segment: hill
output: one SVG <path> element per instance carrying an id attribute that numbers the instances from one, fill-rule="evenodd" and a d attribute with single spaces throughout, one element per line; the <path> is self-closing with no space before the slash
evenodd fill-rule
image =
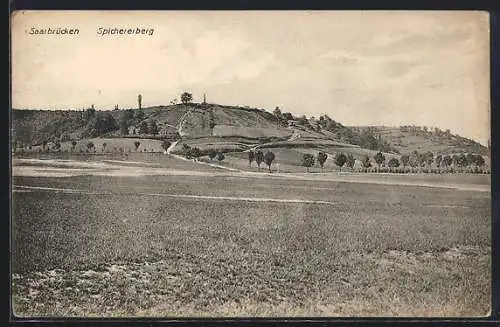
<path id="1" fill-rule="evenodd" d="M 473 140 L 461 136 L 457 134 L 453 134 L 448 130 L 442 130 L 438 128 L 431 128 L 416 126 L 403 126 L 397 127 L 373 126 L 365 127 L 357 127 L 357 129 L 362 131 L 370 129 L 376 134 L 389 143 L 391 147 L 395 148 L 401 153 L 410 153 L 414 151 L 421 152 L 425 152 L 429 151 L 435 153 L 447 154 L 462 153 L 475 153 L 485 155 L 489 155 L 488 148 Z"/>
<path id="2" fill-rule="evenodd" d="M 282 112 L 277 107 L 273 113 L 263 109 L 204 103 L 190 103 L 148 107 L 144 108 L 118 109 L 110 111 L 101 111 L 91 108 L 80 110 L 53 111 L 45 110 L 12 110 L 12 139 L 18 148 L 42 150 L 49 144 L 64 144 L 56 149 L 71 149 L 71 141 L 77 141 L 79 151 L 85 151 L 86 140 L 90 140 L 103 144 L 98 139 L 106 140 L 110 150 L 123 148 L 134 152 L 134 140 L 126 140 L 137 138 L 145 145 L 151 142 L 143 140 L 157 140 L 146 147 L 151 151 L 162 151 L 161 140 L 177 141 L 171 149 L 173 153 L 181 153 L 186 145 L 200 148 L 205 154 L 210 148 L 226 152 L 239 152 L 254 148 L 273 148 L 276 153 L 282 153 L 287 162 L 299 162 L 304 153 L 323 151 L 329 154 L 330 159 L 338 152 L 350 153 L 357 159 L 361 159 L 365 156 L 373 157 L 378 151 L 385 153 L 386 158 L 397 157 L 415 151 L 421 153 L 430 151 L 436 154 L 470 153 L 488 155 L 488 149 L 475 141 L 437 129 L 428 130 L 424 127 L 409 126 L 393 127 L 371 126 L 345 126 L 326 115 L 317 118 L 302 116 L 298 117 L 290 113 Z M 123 139 L 115 142 L 111 139 Z"/>

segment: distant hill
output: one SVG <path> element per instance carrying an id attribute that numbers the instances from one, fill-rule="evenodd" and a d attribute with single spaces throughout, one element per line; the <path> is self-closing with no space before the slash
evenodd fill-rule
<path id="1" fill-rule="evenodd" d="M 371 129 L 378 135 L 401 153 L 409 153 L 415 151 L 419 152 L 430 151 L 434 153 L 448 154 L 459 153 L 473 153 L 485 155 L 489 155 L 489 149 L 478 142 L 461 136 L 456 134 L 452 134 L 449 130 L 442 130 L 438 128 L 428 129 L 427 127 L 415 126 L 385 127 L 387 126 L 356 127 L 361 131 Z"/>
<path id="2" fill-rule="evenodd" d="M 428 131 L 424 128 L 412 126 L 392 127 L 369 126 L 353 127 L 345 126 L 324 114 L 316 119 L 284 112 L 272 113 L 263 109 L 200 103 L 148 107 L 140 109 L 117 109 L 109 111 L 100 111 L 93 108 L 82 110 L 51 111 L 47 110 L 12 110 L 12 138 L 18 146 L 29 147 L 56 140 L 67 142 L 101 137 L 112 138 L 126 137 L 131 138 L 180 140 L 184 143 L 205 147 L 240 149 L 257 146 L 279 148 L 314 148 L 335 151 L 351 151 L 359 156 L 379 151 L 396 156 L 416 150 L 420 152 L 451 153 L 463 152 L 487 155 L 488 149 L 475 141 L 444 131 L 436 130 Z"/>

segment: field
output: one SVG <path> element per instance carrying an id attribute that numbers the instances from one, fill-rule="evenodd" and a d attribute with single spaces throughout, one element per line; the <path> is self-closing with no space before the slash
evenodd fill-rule
<path id="1" fill-rule="evenodd" d="M 65 161 L 14 160 L 12 238 L 13 306 L 16 314 L 24 316 L 208 316 L 479 316 L 488 314 L 490 304 L 491 232 L 489 176 L 428 176 L 426 180 L 412 176 L 395 176 L 390 185 L 379 176 L 296 175 L 232 172 L 156 154 L 132 153 L 126 161 L 92 158 L 87 164 L 75 158 Z M 68 171 L 68 177 L 53 177 L 60 171 Z M 421 180 L 433 187 L 416 185 Z"/>

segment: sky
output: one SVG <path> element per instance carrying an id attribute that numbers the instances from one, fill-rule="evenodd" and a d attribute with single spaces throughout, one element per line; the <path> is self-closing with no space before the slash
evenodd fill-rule
<path id="1" fill-rule="evenodd" d="M 70 12 L 31 12 L 18 12 L 12 16 L 12 107 L 23 109 L 80 109 L 92 105 L 101 110 L 112 110 L 117 103 L 122 108 L 137 107 L 137 95 L 142 94 L 143 106 L 166 105 L 185 91 L 192 92 L 195 102 L 201 102 L 205 92 L 207 102 L 263 108 L 272 111 L 277 105 L 284 112 L 317 117 L 326 114 L 345 125 L 378 125 L 395 126 L 411 124 L 443 128 L 486 144 L 490 134 L 489 17 L 487 13 L 476 11 L 412 11 L 274 11 Z M 99 35 L 97 31 L 101 28 L 137 28 L 154 29 L 152 35 Z M 31 28 L 79 28 L 79 35 L 30 35 Z"/>

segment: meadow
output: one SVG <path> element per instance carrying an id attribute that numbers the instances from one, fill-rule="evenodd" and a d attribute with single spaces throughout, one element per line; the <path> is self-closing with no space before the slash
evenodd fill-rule
<path id="1" fill-rule="evenodd" d="M 164 167 L 205 169 L 206 175 L 98 176 L 91 174 L 64 178 L 24 176 L 13 176 L 12 219 L 12 238 L 13 306 L 15 314 L 23 316 L 364 316 L 474 316 L 487 314 L 490 302 L 490 258 L 491 226 L 490 193 L 418 186 L 310 180 L 223 174 L 218 169 L 167 157 L 157 158 L 152 154 L 142 154 L 143 161 L 161 162 Z M 472 176 L 472 183 L 488 184 L 483 176 Z M 469 180 L 466 176 L 457 176 L 463 184 Z"/>

